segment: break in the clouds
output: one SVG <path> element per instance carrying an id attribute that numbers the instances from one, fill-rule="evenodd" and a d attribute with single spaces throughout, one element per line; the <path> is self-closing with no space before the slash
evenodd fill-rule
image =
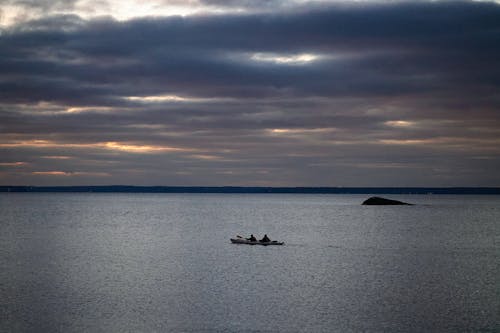
<path id="1" fill-rule="evenodd" d="M 500 186 L 500 6 L 494 2 L 402 1 L 214 1 L 210 0 L 137 2 L 133 1 L 18 1 L 1 1 L 0 42 L 0 183 L 7 185 L 73 185 L 84 184 L 322 186 Z"/>

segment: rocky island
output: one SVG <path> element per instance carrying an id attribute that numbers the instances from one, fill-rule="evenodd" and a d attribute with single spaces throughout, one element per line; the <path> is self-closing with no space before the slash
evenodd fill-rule
<path id="1" fill-rule="evenodd" d="M 396 200 L 393 200 L 380 197 L 371 197 L 363 202 L 362 205 L 412 205 L 412 204 Z"/>

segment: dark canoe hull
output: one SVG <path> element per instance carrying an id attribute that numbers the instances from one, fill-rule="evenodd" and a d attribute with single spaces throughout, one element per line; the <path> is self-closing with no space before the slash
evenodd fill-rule
<path id="1" fill-rule="evenodd" d="M 258 245 L 268 246 L 269 245 L 283 245 L 284 243 L 285 242 L 272 241 L 268 242 L 252 241 L 247 240 L 243 238 L 235 238 L 237 239 L 231 238 L 231 243 L 236 244 Z"/>

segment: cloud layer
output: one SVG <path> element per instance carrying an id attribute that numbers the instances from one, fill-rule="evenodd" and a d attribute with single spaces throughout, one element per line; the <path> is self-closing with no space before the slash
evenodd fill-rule
<path id="1" fill-rule="evenodd" d="M 500 146 L 500 5 L 488 2 L 317 3 L 283 7 L 279 1 L 264 1 L 263 12 L 252 11 L 248 1 L 235 1 L 228 4 L 248 11 L 179 17 L 147 17 L 119 21 L 107 16 L 88 20 L 73 14 L 43 16 L 3 28 L 0 37 L 0 184 L 13 185 L 46 185 L 75 184 L 327 186 L 499 186 Z M 204 6 L 221 5 L 216 1 L 205 1 Z"/>

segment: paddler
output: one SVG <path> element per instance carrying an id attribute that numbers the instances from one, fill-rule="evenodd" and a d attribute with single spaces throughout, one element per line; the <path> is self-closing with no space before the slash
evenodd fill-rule
<path id="1" fill-rule="evenodd" d="M 246 238 L 247 240 L 252 241 L 257 241 L 257 240 L 252 233 L 249 238 Z"/>
<path id="2" fill-rule="evenodd" d="M 260 241 L 261 242 L 270 242 L 270 240 L 267 235 L 266 233 L 264 236 Z"/>

